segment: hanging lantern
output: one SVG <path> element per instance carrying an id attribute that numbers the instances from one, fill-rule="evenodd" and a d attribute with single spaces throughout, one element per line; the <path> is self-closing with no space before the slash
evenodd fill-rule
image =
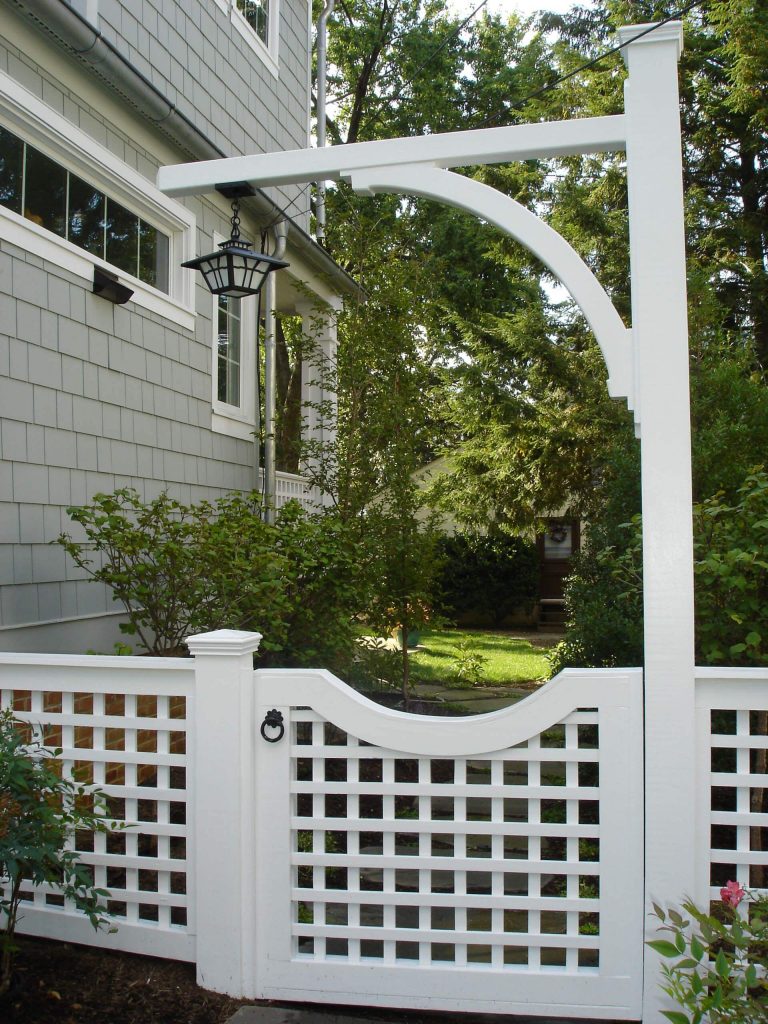
<path id="1" fill-rule="evenodd" d="M 239 201 L 236 197 L 232 203 L 231 238 L 219 245 L 218 251 L 182 263 L 182 267 L 200 270 L 209 289 L 213 294 L 240 297 L 258 294 L 269 273 L 288 266 L 287 262 L 260 252 L 253 252 L 253 244 L 240 238 Z"/>

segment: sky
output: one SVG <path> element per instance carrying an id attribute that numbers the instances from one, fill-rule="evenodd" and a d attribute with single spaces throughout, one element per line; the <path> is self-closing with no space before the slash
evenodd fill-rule
<path id="1" fill-rule="evenodd" d="M 574 5 L 574 0 L 490 0 L 486 6 L 490 11 L 503 13 L 516 12 L 527 15 L 539 10 L 547 10 L 562 14 Z M 446 6 L 457 14 L 469 15 L 478 5 L 481 0 L 447 0 Z M 586 5 L 585 0 L 581 1 Z"/>

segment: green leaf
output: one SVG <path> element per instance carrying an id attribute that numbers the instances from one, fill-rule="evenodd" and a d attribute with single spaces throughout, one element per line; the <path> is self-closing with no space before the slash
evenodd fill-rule
<path id="1" fill-rule="evenodd" d="M 677 958 L 679 955 L 679 951 L 676 945 L 667 940 L 660 939 L 648 941 L 646 944 L 662 956 L 668 958 Z"/>
<path id="2" fill-rule="evenodd" d="M 715 969 L 718 975 L 722 978 L 727 978 L 730 974 L 731 969 L 727 958 L 722 950 L 720 950 L 717 955 L 715 962 Z"/>
<path id="3" fill-rule="evenodd" d="M 691 954 L 696 961 L 700 961 L 705 951 L 704 947 L 701 943 L 697 936 L 693 936 L 690 945 L 690 950 Z"/>
<path id="4" fill-rule="evenodd" d="M 686 1014 L 679 1011 L 668 1011 L 661 1011 L 663 1016 L 664 1016 L 673 1024 L 690 1024 L 690 1019 Z"/>

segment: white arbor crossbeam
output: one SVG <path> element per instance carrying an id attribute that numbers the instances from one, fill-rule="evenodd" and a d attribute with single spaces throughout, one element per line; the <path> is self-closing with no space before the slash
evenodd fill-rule
<path id="1" fill-rule="evenodd" d="M 197 194 L 214 190 L 217 185 L 246 181 L 256 186 L 296 184 L 322 180 L 337 180 L 356 170 L 419 163 L 443 168 L 551 158 L 597 152 L 624 150 L 626 142 L 626 122 L 623 114 L 596 118 L 587 118 L 357 143 L 341 146 L 250 155 L 160 167 L 157 186 L 167 194 L 177 196 Z"/>

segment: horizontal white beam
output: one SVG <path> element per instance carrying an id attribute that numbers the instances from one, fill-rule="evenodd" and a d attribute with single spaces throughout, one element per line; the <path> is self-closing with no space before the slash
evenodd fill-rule
<path id="1" fill-rule="evenodd" d="M 442 168 L 551 158 L 593 152 L 624 150 L 626 133 L 624 114 L 611 116 L 558 121 L 357 143 L 330 147 L 243 156 L 160 167 L 157 180 L 159 189 L 169 195 L 189 195 L 212 191 L 216 185 L 247 181 L 256 186 L 282 185 L 343 178 L 356 170 L 405 164 L 425 163 Z"/>

